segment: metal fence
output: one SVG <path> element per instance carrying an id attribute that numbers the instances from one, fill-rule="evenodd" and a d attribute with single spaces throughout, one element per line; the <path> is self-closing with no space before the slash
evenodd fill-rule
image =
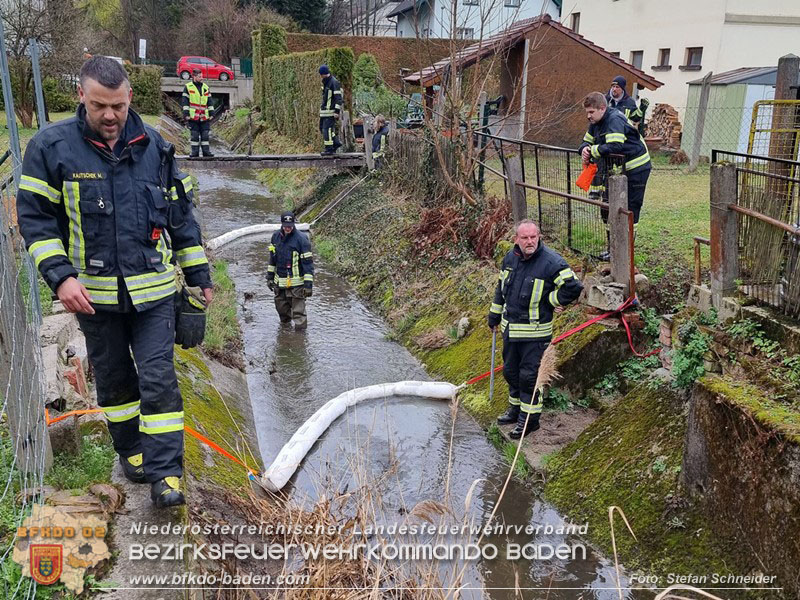
<path id="1" fill-rule="evenodd" d="M 36 595 L 36 584 L 31 578 L 16 577 L 11 557 L 17 540 L 16 529 L 30 513 L 33 504 L 42 502 L 41 489 L 46 468 L 52 459 L 49 448 L 43 410 L 45 393 L 39 335 L 41 315 L 36 271 L 20 237 L 16 223 L 15 200 L 21 167 L 19 139 L 14 115 L 2 27 L 0 22 L 0 72 L 6 104 L 7 128 L 0 131 L 0 156 L 7 151 L 12 173 L 0 181 L 0 316 L 0 484 L 0 563 L 4 566 L 0 584 L 0 596 L 9 599 L 30 599 Z"/>
<path id="2" fill-rule="evenodd" d="M 737 187 L 735 202 L 732 207 L 739 215 L 738 271 L 739 269 L 739 290 L 762 303 L 776 307 L 792 317 L 800 317 L 800 162 L 791 160 L 740 153 L 717 151 L 713 152 L 713 162 L 726 161 L 736 165 Z"/>

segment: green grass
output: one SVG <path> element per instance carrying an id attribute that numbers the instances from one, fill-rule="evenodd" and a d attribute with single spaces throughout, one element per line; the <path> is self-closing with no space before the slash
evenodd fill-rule
<path id="1" fill-rule="evenodd" d="M 67 489 L 85 493 L 92 484 L 99 483 L 111 483 L 111 471 L 116 458 L 116 454 L 111 444 L 109 435 L 103 425 L 97 426 L 96 422 L 87 422 L 80 426 L 81 438 L 80 452 L 76 455 L 65 453 L 55 454 L 53 468 L 45 475 L 45 482 L 57 489 Z M 89 433 L 96 430 L 94 434 Z"/>
<path id="2" fill-rule="evenodd" d="M 212 280 L 214 284 L 214 299 L 207 311 L 207 320 L 206 333 L 203 345 L 205 349 L 217 353 L 224 351 L 229 345 L 237 342 L 240 338 L 240 331 L 237 316 L 236 294 L 233 281 L 228 272 L 228 263 L 222 260 L 216 260 L 212 266 Z"/>

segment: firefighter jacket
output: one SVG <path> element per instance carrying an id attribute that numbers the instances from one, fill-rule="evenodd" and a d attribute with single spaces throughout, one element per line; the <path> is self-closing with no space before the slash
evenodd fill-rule
<path id="1" fill-rule="evenodd" d="M 385 125 L 375 133 L 372 139 L 372 154 L 375 159 L 381 158 L 385 156 L 386 150 L 388 145 L 389 125 Z"/>
<path id="2" fill-rule="evenodd" d="M 644 141 L 638 130 L 622 112 L 607 109 L 602 119 L 597 123 L 591 123 L 579 149 L 581 151 L 586 147 L 590 148 L 592 158 L 596 161 L 601 158 L 606 158 L 612 154 L 619 154 L 624 156 L 624 165 L 626 173 L 632 173 L 650 168 L 650 156 Z"/>
<path id="3" fill-rule="evenodd" d="M 208 103 L 210 96 L 210 92 L 208 87 L 204 81 L 199 88 L 194 81 L 190 81 L 184 88 L 182 95 L 181 102 L 183 110 L 183 116 L 191 120 L 205 121 L 209 119 L 209 110 Z"/>
<path id="4" fill-rule="evenodd" d="M 488 319 L 489 327 L 500 325 L 503 334 L 508 330 L 508 340 L 531 341 L 549 341 L 552 336 L 553 308 L 566 305 L 576 300 L 584 288 L 564 259 L 555 251 L 547 247 L 540 241 L 537 249 L 529 258 L 525 258 L 517 245 L 504 257 Z"/>
<path id="5" fill-rule="evenodd" d="M 606 95 L 608 106 L 614 108 L 623 113 L 626 118 L 628 118 L 635 123 L 638 123 L 643 117 L 642 113 L 637 106 L 635 100 L 624 91 L 622 98 L 615 100 L 611 94 Z"/>
<path id="6" fill-rule="evenodd" d="M 340 113 L 343 102 L 343 97 L 340 84 L 334 76 L 332 75 L 323 80 L 322 89 L 322 101 L 319 116 L 323 118 L 328 117 L 332 117 Z"/>
<path id="7" fill-rule="evenodd" d="M 294 228 L 289 234 L 285 234 L 282 229 L 273 234 L 269 248 L 270 258 L 267 276 L 269 281 L 274 281 L 277 274 L 277 283 L 279 288 L 289 288 L 298 287 L 302 285 L 309 289 L 313 287 L 313 262 L 310 241 L 306 235 Z"/>
<path id="8" fill-rule="evenodd" d="M 173 295 L 176 289 L 175 258 L 182 269 L 189 286 L 211 287 L 208 262 L 202 246 L 200 229 L 192 214 L 192 185 L 190 177 L 179 173 L 172 162 L 171 147 L 134 112 L 130 111 L 115 154 L 89 127 L 85 120 L 85 107 L 80 103 L 75 117 L 48 126 L 36 134 L 29 143 L 25 154 L 17 199 L 18 221 L 29 252 L 47 284 L 55 291 L 64 280 L 73 276 L 88 289 L 95 310 L 125 310 L 130 304 L 124 294 L 126 290 L 136 311 L 146 310 L 154 303 Z"/>

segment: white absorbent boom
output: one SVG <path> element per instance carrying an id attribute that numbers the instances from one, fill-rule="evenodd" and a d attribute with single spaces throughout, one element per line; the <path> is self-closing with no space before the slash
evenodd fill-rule
<path id="1" fill-rule="evenodd" d="M 454 399 L 458 387 L 447 382 L 402 381 L 400 382 L 372 385 L 347 391 L 330 400 L 313 414 L 282 448 L 277 457 L 261 476 L 261 485 L 273 492 L 281 490 L 296 471 L 310 449 L 327 429 L 331 423 L 344 413 L 346 409 L 362 401 L 385 398 L 392 396 L 411 396 L 442 399 Z"/>

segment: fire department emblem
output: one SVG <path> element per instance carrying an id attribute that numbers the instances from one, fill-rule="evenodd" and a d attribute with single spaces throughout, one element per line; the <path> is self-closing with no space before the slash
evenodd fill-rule
<path id="1" fill-rule="evenodd" d="M 30 547 L 30 567 L 31 575 L 35 581 L 43 585 L 49 585 L 55 583 L 59 578 L 62 572 L 63 563 L 62 556 L 62 544 L 55 545 L 33 544 Z"/>

